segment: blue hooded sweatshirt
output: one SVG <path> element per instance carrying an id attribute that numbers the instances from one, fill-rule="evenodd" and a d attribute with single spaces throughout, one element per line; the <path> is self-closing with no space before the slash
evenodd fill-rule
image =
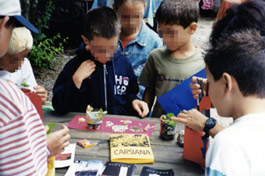
<path id="1" fill-rule="evenodd" d="M 87 105 L 91 105 L 95 109 L 100 109 L 107 110 L 109 114 L 130 115 L 135 115 L 135 112 L 132 107 L 132 101 L 138 98 L 136 95 L 139 91 L 137 82 L 137 78 L 135 75 L 131 65 L 128 60 L 127 57 L 117 52 L 111 60 L 105 64 L 95 61 L 95 59 L 90 52 L 85 51 L 85 45 L 83 42 L 77 52 L 77 56 L 69 61 L 65 66 L 63 70 L 59 75 L 53 89 L 53 97 L 52 101 L 55 111 L 61 114 L 64 114 L 70 112 L 85 112 Z M 79 90 L 75 85 L 72 78 L 81 63 L 88 59 L 93 60 L 96 65 L 96 70 L 86 79 L 83 81 Z"/>

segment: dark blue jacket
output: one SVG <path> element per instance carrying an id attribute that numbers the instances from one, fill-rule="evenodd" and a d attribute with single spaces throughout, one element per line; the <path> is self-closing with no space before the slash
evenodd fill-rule
<path id="1" fill-rule="evenodd" d="M 68 112 L 85 112 L 88 104 L 92 105 L 96 109 L 102 108 L 108 111 L 109 114 L 130 115 L 135 113 L 132 107 L 132 101 L 137 99 L 138 88 L 137 79 L 131 65 L 126 57 L 117 52 L 111 60 L 105 64 L 95 61 L 93 57 L 90 53 L 85 50 L 84 42 L 77 51 L 77 56 L 69 61 L 65 66 L 63 70 L 58 77 L 53 89 L 53 97 L 52 101 L 55 111 L 61 114 L 64 114 Z M 86 79 L 83 81 L 79 90 L 75 85 L 72 78 L 74 74 L 83 61 L 88 59 L 94 60 L 96 65 L 95 71 Z"/>

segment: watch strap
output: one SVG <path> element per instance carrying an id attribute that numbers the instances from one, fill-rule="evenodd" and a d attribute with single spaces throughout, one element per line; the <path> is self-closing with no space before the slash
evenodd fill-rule
<path id="1" fill-rule="evenodd" d="M 204 139 L 209 137 L 209 130 L 215 127 L 216 125 L 216 119 L 215 119 L 211 117 L 207 119 L 205 123 L 205 126 L 203 130 L 205 133 L 205 135 L 203 137 Z"/>

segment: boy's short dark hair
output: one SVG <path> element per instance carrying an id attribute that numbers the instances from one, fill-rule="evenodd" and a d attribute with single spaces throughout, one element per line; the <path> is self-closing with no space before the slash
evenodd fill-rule
<path id="1" fill-rule="evenodd" d="M 117 10 L 126 2 L 133 2 L 131 3 L 136 2 L 143 2 L 145 5 L 145 0 L 114 0 L 113 6 L 114 6 L 115 11 L 119 11 Z"/>
<path id="2" fill-rule="evenodd" d="M 92 40 L 94 35 L 95 36 L 110 39 L 114 37 L 119 35 L 120 31 L 120 23 L 117 15 L 114 10 L 108 7 L 98 7 L 88 11 L 85 16 L 83 24 L 83 31 L 84 35 L 88 40 Z"/>
<path id="3" fill-rule="evenodd" d="M 249 30 L 246 30 L 234 33 L 228 36 L 223 36 L 222 42 L 219 43 L 215 46 L 210 48 L 205 57 L 205 62 L 209 70 L 213 76 L 214 80 L 219 80 L 224 72 L 225 72 L 233 76 L 236 80 L 240 90 L 243 96 L 256 96 L 260 98 L 265 98 L 265 40 L 265 36 L 262 36 L 258 30 L 253 29 Z"/>
<path id="4" fill-rule="evenodd" d="M 183 26 L 185 30 L 192 22 L 197 22 L 199 17 L 199 10 L 198 1 L 196 0 L 163 0 L 160 5 L 156 13 L 156 17 L 155 17 L 158 23 L 162 23 L 167 25 L 169 24 L 174 25 L 174 24 Z"/>
<path id="5" fill-rule="evenodd" d="M 246 29 L 255 29 L 259 31 L 260 31 L 261 35 L 265 36 L 265 0 L 251 0 L 253 1 L 248 1 L 239 5 L 235 5 L 230 7 L 226 12 L 226 16 L 225 16 L 220 20 L 217 22 L 210 37 L 210 42 L 214 47 L 218 43 L 220 39 L 223 34 L 227 35 L 228 33 L 233 34 L 231 33 Z"/>

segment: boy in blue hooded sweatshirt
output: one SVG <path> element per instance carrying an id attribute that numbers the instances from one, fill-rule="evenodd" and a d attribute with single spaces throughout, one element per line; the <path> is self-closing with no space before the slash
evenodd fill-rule
<path id="1" fill-rule="evenodd" d="M 85 112 L 87 105 L 90 105 L 96 109 L 102 108 L 103 110 L 107 110 L 109 114 L 129 115 L 133 115 L 137 112 L 140 117 L 144 117 L 148 114 L 149 110 L 146 103 L 138 99 L 136 95 L 139 91 L 136 77 L 131 65 L 126 57 L 117 52 L 117 47 L 120 30 L 120 24 L 117 15 L 111 8 L 105 7 L 100 7 L 91 10 L 85 15 L 82 39 L 84 42 L 77 51 L 77 56 L 68 62 L 58 77 L 53 89 L 53 98 L 52 100 L 54 108 L 58 113 L 62 114 L 73 111 L 76 112 Z"/>

